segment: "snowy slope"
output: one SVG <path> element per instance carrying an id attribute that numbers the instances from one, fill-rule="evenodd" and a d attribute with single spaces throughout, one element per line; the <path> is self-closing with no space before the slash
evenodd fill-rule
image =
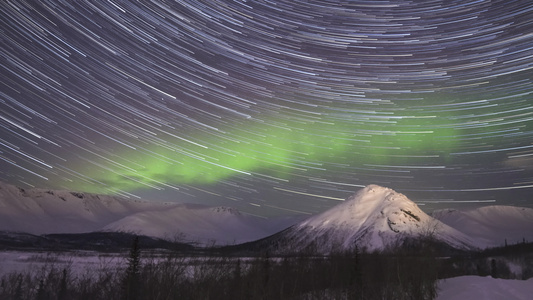
<path id="1" fill-rule="evenodd" d="M 524 240 L 533 241 L 533 209 L 520 207 L 508 206 L 487 206 L 466 211 L 453 210 L 449 209 L 436 211 L 432 213 L 433 216 L 448 225 L 459 230 L 473 238 L 480 247 L 483 248 L 504 245 L 506 240 L 510 245 Z"/>
<path id="2" fill-rule="evenodd" d="M 265 220 L 260 218 L 242 214 L 234 209 L 187 204 L 135 201 L 117 197 L 61 191 L 37 189 L 26 190 L 0 182 L 0 230 L 26 232 L 34 234 L 59 233 L 79 233 L 103 230 L 116 231 L 125 231 L 173 240 L 177 238 L 204 244 L 232 244 L 256 240 L 275 233 L 296 223 L 295 218 Z M 444 210 L 434 212 L 435 219 L 422 212 L 416 204 L 403 195 L 390 189 L 371 184 L 329 210 L 305 220 L 278 234 L 277 239 L 281 236 L 287 247 L 294 251 L 312 248 L 321 252 L 350 249 L 356 245 L 370 249 L 382 249 L 406 237 L 432 236 L 457 248 L 480 248 L 503 245 L 506 239 L 509 244 L 524 240 L 533 241 L 533 209 L 504 206 L 490 206 L 468 211 Z"/>
<path id="3" fill-rule="evenodd" d="M 240 214 L 237 210 L 223 207 L 211 207 L 188 204 L 166 203 L 132 200 L 116 197 L 63 191 L 36 189 L 22 189 L 8 184 L 0 183 L 0 231 L 10 231 L 25 232 L 35 234 L 62 233 L 80 233 L 105 230 L 112 231 L 124 231 L 151 236 L 167 238 L 172 240 L 178 237 L 190 241 L 205 243 L 230 244 L 258 239 L 268 236 L 293 224 L 290 219 L 266 220 L 256 217 Z"/>
<path id="4" fill-rule="evenodd" d="M 396 243 L 403 238 L 410 237 L 416 238 L 430 235 L 456 248 L 473 248 L 473 243 L 466 235 L 434 219 L 419 209 L 417 205 L 405 196 L 390 189 L 375 185 L 369 185 L 347 199 L 342 203 L 322 213 L 312 217 L 290 228 L 282 233 L 283 239 L 288 241 L 289 250 L 296 251 L 300 249 L 308 249 L 322 253 L 352 249 L 356 246 L 369 250 L 383 249 Z"/>
<path id="5" fill-rule="evenodd" d="M 533 299 L 533 278 L 526 280 L 514 280 L 496 279 L 491 277 L 467 276 L 461 276 L 439 281 L 439 291 L 436 300 L 482 299 L 489 300 L 529 300 Z"/>
<path id="6" fill-rule="evenodd" d="M 284 229 L 292 224 L 290 218 L 268 220 L 242 214 L 236 209 L 225 207 L 214 207 L 192 204 L 181 204 L 163 211 L 146 211 L 130 215 L 104 227 L 104 230 L 117 231 L 122 231 L 126 230 L 145 235 L 164 238 L 172 240 L 177 239 L 205 244 L 236 244 L 259 239 Z"/>
<path id="7" fill-rule="evenodd" d="M 74 233 L 94 231 L 100 229 L 107 224 L 134 213 L 147 210 L 161 210 L 166 208 L 164 204 L 129 200 L 116 197 L 53 190 L 33 189 L 23 189 L 10 185 L 1 183 L 0 188 L 0 230 L 26 232 L 35 234 L 56 233 Z"/>

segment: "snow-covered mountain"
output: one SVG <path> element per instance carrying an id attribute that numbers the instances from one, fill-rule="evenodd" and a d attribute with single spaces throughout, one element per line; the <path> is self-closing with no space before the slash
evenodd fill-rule
<path id="1" fill-rule="evenodd" d="M 110 223 L 137 212 L 148 210 L 162 210 L 168 207 L 160 203 L 152 203 L 144 201 L 136 201 L 110 196 L 87 194 L 60 190 L 24 189 L 11 185 L 0 183 L 0 229 L 7 231 L 18 231 L 36 234 L 55 233 L 77 233 L 95 231 Z"/>
<path id="2" fill-rule="evenodd" d="M 170 239 L 179 238 L 183 241 L 189 241 L 203 243 L 229 244 L 254 240 L 270 235 L 291 225 L 291 219 L 269 220 L 242 214 L 235 209 L 224 207 L 211 207 L 191 204 L 163 203 L 125 199 L 118 197 L 55 190 L 33 189 L 24 189 L 0 182 L 0 231 L 8 231 L 25 232 L 35 234 L 64 233 L 82 233 L 96 231 L 124 231 Z"/>
<path id="3" fill-rule="evenodd" d="M 306 250 L 321 253 L 329 253 L 335 251 L 343 251 L 352 249 L 357 245 L 360 249 L 375 250 L 381 250 L 394 245 L 406 238 L 432 237 L 455 248 L 466 249 L 476 248 L 474 242 L 465 234 L 431 217 L 419 209 L 417 205 L 402 194 L 390 189 L 375 185 L 369 185 L 348 198 L 342 203 L 320 214 L 314 216 L 289 228 L 272 238 L 282 251 L 296 251 Z"/>
<path id="4" fill-rule="evenodd" d="M 432 213 L 432 216 L 451 227 L 461 231 L 471 237 L 479 247 L 484 248 L 504 245 L 505 243 L 512 244 L 525 240 L 530 242 L 533 241 L 533 208 L 529 208 L 509 206 L 487 206 L 465 211 L 461 211 L 452 209 L 439 210 Z"/>
<path id="5" fill-rule="evenodd" d="M 264 219 L 244 214 L 233 208 L 225 207 L 212 207 L 195 204 L 179 204 L 162 211 L 145 211 L 133 214 L 105 226 L 103 230 L 116 231 L 131 231 L 140 234 L 174 240 L 182 240 L 196 242 L 203 244 L 235 244 L 247 242 L 259 239 L 284 229 L 294 223 L 291 218 Z"/>
<path id="6" fill-rule="evenodd" d="M 374 185 L 370 185 L 351 196 L 335 207 L 297 223 L 297 218 L 264 219 L 243 214 L 233 208 L 221 207 L 211 207 L 194 204 L 164 203 L 126 199 L 118 197 L 53 190 L 20 188 L 0 182 L 0 231 L 12 231 L 36 234 L 63 233 L 83 233 L 97 231 L 123 231 L 174 240 L 223 245 L 253 241 L 272 235 L 262 240 L 264 245 L 277 244 L 276 248 L 292 251 L 309 250 L 325 253 L 351 249 L 356 245 L 367 250 L 382 249 L 395 245 L 406 238 L 432 237 L 455 248 L 468 249 L 503 245 L 506 241 L 511 244 L 524 240 L 533 241 L 533 209 L 507 206 L 490 206 L 467 211 L 449 210 L 436 211 L 430 216 L 419 209 L 417 205 L 405 196 L 390 189 Z"/>

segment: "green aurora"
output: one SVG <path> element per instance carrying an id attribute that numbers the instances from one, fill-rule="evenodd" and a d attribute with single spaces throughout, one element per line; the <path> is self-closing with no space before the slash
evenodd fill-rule
<path id="1" fill-rule="evenodd" d="M 303 172 L 307 175 L 331 169 L 340 164 L 355 166 L 370 164 L 410 165 L 424 167 L 437 161 L 443 164 L 450 160 L 449 153 L 459 147 L 457 123 L 451 117 L 420 115 L 397 116 L 372 113 L 351 115 L 349 120 L 322 116 L 313 120 L 289 120 L 285 117 L 266 121 L 255 119 L 247 119 L 237 126 L 207 133 L 205 131 L 188 134 L 187 138 L 165 137 L 166 142 L 148 147 L 137 147 L 120 151 L 110 158 L 97 158 L 89 161 L 88 170 L 81 170 L 93 182 L 103 183 L 110 188 L 108 192 L 137 190 L 143 186 L 153 188 L 169 185 L 209 185 L 234 176 L 251 175 L 284 180 L 290 179 L 291 174 Z M 86 192 L 103 192 L 101 186 L 89 184 L 75 187 Z"/>

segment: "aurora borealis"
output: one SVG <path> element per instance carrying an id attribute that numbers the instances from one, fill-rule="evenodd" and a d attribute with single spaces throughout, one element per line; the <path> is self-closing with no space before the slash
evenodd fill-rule
<path id="1" fill-rule="evenodd" d="M 97 193 L 116 193 L 130 198 L 229 205 L 257 215 L 323 211 L 367 184 L 378 184 L 395 189 L 426 208 L 495 204 L 531 206 L 533 189 L 533 4 L 528 1 L 228 1 L 190 1 L 3 1 L 0 5 L 1 42 L 0 47 L 0 180 L 21 186 L 66 189 Z"/>

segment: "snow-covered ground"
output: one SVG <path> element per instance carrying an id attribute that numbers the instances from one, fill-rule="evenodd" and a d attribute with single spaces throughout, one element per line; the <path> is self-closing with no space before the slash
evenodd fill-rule
<path id="1" fill-rule="evenodd" d="M 64 269 L 68 270 L 69 274 L 78 278 L 96 278 L 103 273 L 107 273 L 122 272 L 126 267 L 128 263 L 128 252 L 118 253 L 119 252 L 105 253 L 93 251 L 46 252 L 32 251 L 0 251 L 0 279 L 6 275 L 13 274 L 31 274 L 31 276 L 46 276 L 52 269 L 60 272 Z M 181 266 L 185 276 L 195 277 L 195 272 L 201 272 L 206 270 L 205 266 L 227 264 L 229 268 L 234 266 L 236 260 L 240 261 L 241 267 L 246 268 L 248 262 L 254 261 L 255 257 L 227 257 L 205 256 L 176 256 L 172 253 L 164 251 L 150 251 L 146 252 L 141 252 L 141 265 L 150 265 L 170 262 L 176 266 Z"/>
<path id="2" fill-rule="evenodd" d="M 59 269 L 68 269 L 76 274 L 87 273 L 113 267 L 121 267 L 125 264 L 124 255 L 127 254 L 111 253 L 107 254 L 90 251 L 84 251 L 56 253 L 38 252 L 12 251 L 0 251 L 0 277 L 6 274 L 14 272 L 28 272 L 26 271 L 37 272 L 52 267 Z"/>
<path id="3" fill-rule="evenodd" d="M 56 269 L 68 268 L 72 273 L 80 275 L 87 275 L 100 270 L 112 268 L 121 268 L 125 266 L 124 254 L 106 254 L 88 251 L 83 251 L 48 254 L 44 252 L 1 251 L 0 256 L 0 277 L 11 272 L 22 272 L 27 271 L 38 272 L 53 265 Z M 469 276 L 460 276 L 439 281 L 438 300 L 460 300 L 465 299 L 488 300 L 533 300 L 533 278 L 526 280 L 514 280 L 496 279 L 491 277 Z M 203 258 L 183 258 L 182 263 L 194 265 Z M 244 262 L 248 258 L 242 258 Z"/>
<path id="4" fill-rule="evenodd" d="M 461 276 L 439 281 L 439 293 L 436 300 L 460 300 L 464 299 L 487 300 L 529 300 L 533 299 L 533 278 L 526 280 L 514 280 L 496 279 L 491 277 L 469 276 Z"/>

